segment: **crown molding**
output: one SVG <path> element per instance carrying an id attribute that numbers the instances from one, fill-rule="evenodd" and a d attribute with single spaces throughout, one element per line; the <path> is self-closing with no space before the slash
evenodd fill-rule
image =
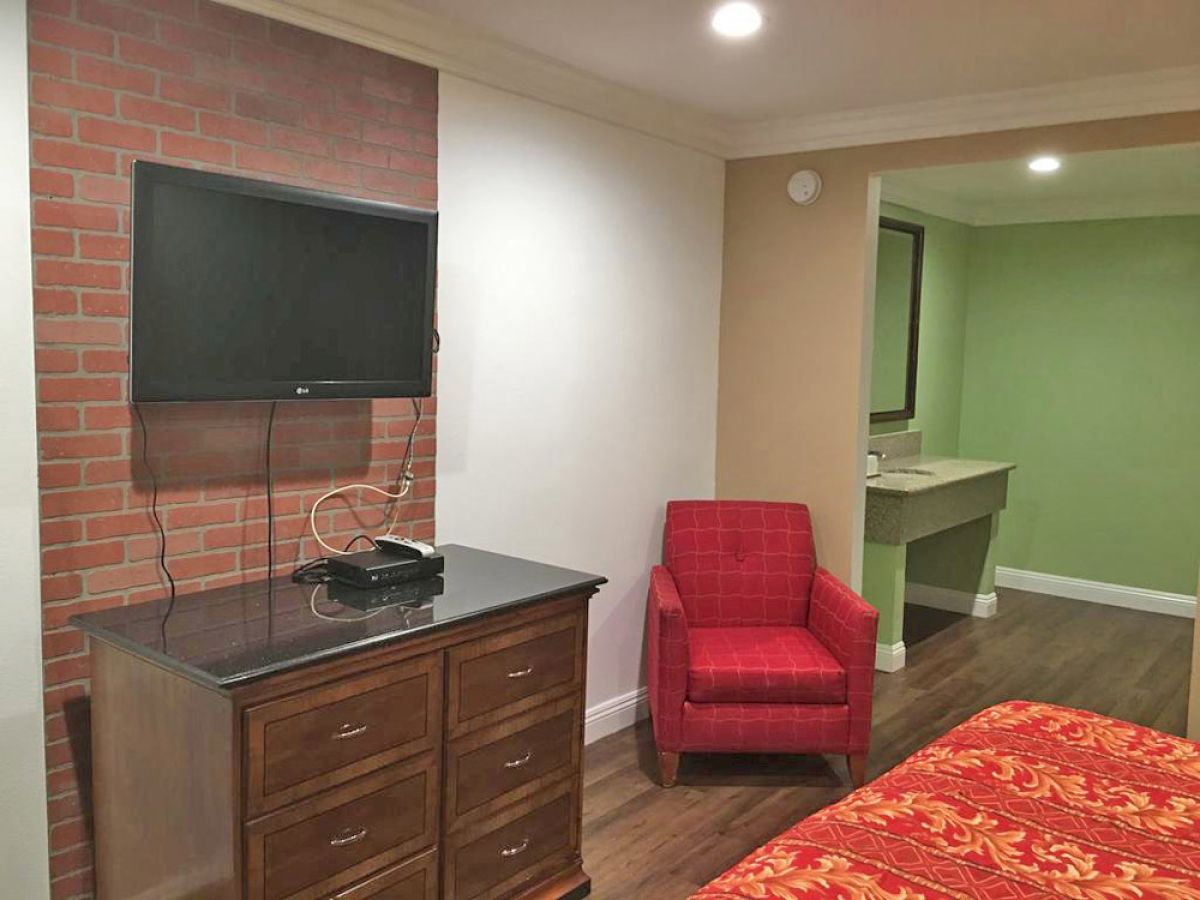
<path id="1" fill-rule="evenodd" d="M 462 77 L 643 133 L 722 158 L 728 155 L 727 125 L 721 119 L 618 84 L 488 34 L 389 0 L 218 0 L 224 4 L 388 53 Z"/>
<path id="2" fill-rule="evenodd" d="M 904 184 L 892 185 L 885 174 L 881 191 L 881 200 L 975 227 L 1003 225 L 1195 215 L 1200 215 L 1200 186 L 1191 190 L 1165 192 L 1154 194 L 1107 195 L 1099 197 L 1073 197 L 1038 200 L 972 204 L 936 191 Z"/>
<path id="3" fill-rule="evenodd" d="M 366 46 L 436 68 L 443 72 L 489 85 L 719 157 L 733 159 L 1085 121 L 1200 109 L 1200 65 L 1057 84 L 1013 91 L 950 98 L 828 114 L 744 121 L 711 115 L 608 80 L 494 36 L 391 0 L 218 0 L 224 4 Z"/>
<path id="4" fill-rule="evenodd" d="M 1061 83 L 1018 90 L 956 97 L 829 114 L 739 122 L 730 127 L 728 151 L 733 158 L 740 158 L 893 142 L 1200 109 L 1200 65 Z"/>

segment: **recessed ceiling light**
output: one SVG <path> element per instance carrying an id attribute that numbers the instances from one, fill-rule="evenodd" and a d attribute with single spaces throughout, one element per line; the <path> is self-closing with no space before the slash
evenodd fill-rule
<path id="1" fill-rule="evenodd" d="M 761 28 L 763 21 L 762 14 L 754 4 L 740 1 L 726 3 L 717 8 L 713 14 L 711 24 L 714 30 L 724 36 L 734 38 L 746 37 L 755 33 Z"/>
<path id="2" fill-rule="evenodd" d="M 1031 160 L 1028 164 L 1028 168 L 1032 171 L 1038 173 L 1051 173 L 1056 171 L 1061 167 L 1061 163 L 1058 158 L 1051 156 L 1042 156 Z"/>

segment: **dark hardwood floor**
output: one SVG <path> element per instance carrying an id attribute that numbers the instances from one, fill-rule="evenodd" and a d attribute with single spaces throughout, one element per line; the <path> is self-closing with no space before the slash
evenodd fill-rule
<path id="1" fill-rule="evenodd" d="M 878 775 L 977 711 L 1007 699 L 1033 699 L 1087 709 L 1182 735 L 1185 729 L 1192 623 L 1188 620 L 1003 589 L 999 593 L 999 614 L 991 619 L 974 619 L 909 605 L 906 612 L 907 669 L 891 675 L 878 673 L 870 774 Z M 684 755 L 677 788 L 663 789 L 656 785 L 656 760 L 648 721 L 589 745 L 585 761 L 583 849 L 586 867 L 593 880 L 593 897 L 603 900 L 673 900 L 683 898 L 799 819 L 841 797 L 849 790 L 842 758 L 747 755 Z"/>

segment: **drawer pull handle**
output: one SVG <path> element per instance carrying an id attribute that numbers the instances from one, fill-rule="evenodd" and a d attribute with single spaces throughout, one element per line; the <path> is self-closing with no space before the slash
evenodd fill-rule
<path id="1" fill-rule="evenodd" d="M 366 838 L 369 832 L 367 827 L 363 826 L 356 829 L 344 829 L 336 835 L 329 839 L 329 845 L 333 847 L 340 847 L 350 845 L 361 841 Z"/>
<path id="2" fill-rule="evenodd" d="M 504 762 L 504 767 L 510 769 L 515 769 L 520 768 L 528 764 L 531 760 L 533 756 L 533 750 L 527 750 L 521 757 Z"/>
<path id="3" fill-rule="evenodd" d="M 336 732 L 332 733 L 331 740 L 344 740 L 353 738 L 364 734 L 368 729 L 368 724 L 363 724 L 355 725 L 351 723 L 343 723 Z"/>
<path id="4" fill-rule="evenodd" d="M 527 837 L 517 844 L 500 850 L 499 855 L 504 858 L 512 858 L 526 851 L 530 844 L 530 839 Z"/>
<path id="5" fill-rule="evenodd" d="M 533 666 L 527 666 L 525 668 L 513 671 L 507 672 L 507 678 L 512 679 L 518 679 L 526 677 L 533 672 Z"/>

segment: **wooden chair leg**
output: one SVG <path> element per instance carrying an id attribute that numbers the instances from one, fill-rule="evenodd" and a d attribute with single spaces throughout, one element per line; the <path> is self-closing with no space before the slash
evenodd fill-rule
<path id="1" fill-rule="evenodd" d="M 849 754 L 846 758 L 852 785 L 856 788 L 862 787 L 866 783 L 867 777 L 867 762 L 868 758 L 866 753 L 860 754 Z"/>
<path id="2" fill-rule="evenodd" d="M 680 753 L 676 752 L 667 752 L 659 751 L 658 757 L 660 772 L 660 781 L 662 786 L 667 788 L 672 787 L 676 784 L 678 768 L 680 759 Z"/>

